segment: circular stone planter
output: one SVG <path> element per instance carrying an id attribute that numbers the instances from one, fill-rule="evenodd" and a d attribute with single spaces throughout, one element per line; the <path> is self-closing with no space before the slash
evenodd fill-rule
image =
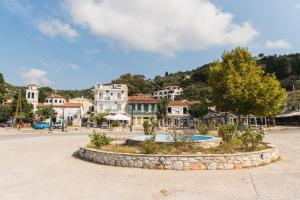
<path id="1" fill-rule="evenodd" d="M 273 147 L 265 150 L 253 152 L 230 154 L 207 154 L 185 155 L 162 155 L 136 154 L 120 153 L 101 151 L 93 149 L 80 147 L 79 151 L 78 156 L 83 159 L 89 161 L 105 165 L 118 166 L 136 168 L 158 169 L 173 170 L 225 170 L 247 168 L 254 167 L 267 164 L 272 162 L 278 160 L 280 156 L 278 147 L 273 146 Z"/>

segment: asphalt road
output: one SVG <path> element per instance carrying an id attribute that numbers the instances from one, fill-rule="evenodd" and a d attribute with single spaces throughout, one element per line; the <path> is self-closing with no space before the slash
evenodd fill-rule
<path id="1" fill-rule="evenodd" d="M 21 133 L 0 129 L 0 199 L 7 200 L 13 199 L 22 200 L 66 200 L 91 200 L 95 199 L 104 200 L 121 200 L 125 199 L 132 200 L 155 199 L 180 199 L 184 200 L 195 199 L 235 199 L 239 200 L 250 199 L 264 199 L 268 200 L 277 199 L 288 200 L 300 199 L 300 129 L 274 131 L 266 135 L 266 140 L 279 146 L 281 150 L 282 159 L 278 162 L 257 168 L 225 171 L 166 171 L 124 168 L 98 165 L 73 158 L 72 153 L 89 140 L 86 133 L 63 134 L 65 135 L 41 133 Z"/>

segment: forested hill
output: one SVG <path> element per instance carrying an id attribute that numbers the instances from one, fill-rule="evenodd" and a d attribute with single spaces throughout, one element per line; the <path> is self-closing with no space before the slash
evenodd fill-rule
<path id="1" fill-rule="evenodd" d="M 152 79 L 146 79 L 143 75 L 135 74 L 126 74 L 122 75 L 117 79 L 113 80 L 112 83 L 120 83 L 127 84 L 129 91 L 129 95 L 138 94 L 151 94 L 156 90 L 168 85 L 180 85 L 184 90 L 183 99 L 196 100 L 204 98 L 208 95 L 209 89 L 207 83 L 210 64 L 206 64 L 189 71 L 172 73 L 167 72 L 162 76 L 157 76 Z M 290 91 L 294 86 L 300 88 L 300 55 L 298 52 L 297 54 L 265 56 L 261 54 L 256 58 L 259 65 L 268 73 L 274 73 L 281 82 L 283 87 Z M 84 90 L 58 90 L 57 92 L 67 98 L 82 97 L 80 96 L 91 99 L 94 97 L 91 89 L 86 89 Z M 7 98 L 11 97 L 20 87 L 15 87 L 5 83 L 1 73 L 0 80 L 0 86 L 0 95 L 4 96 Z M 46 95 L 54 91 L 50 87 L 42 87 L 40 90 L 40 100 L 43 101 Z M 3 88 L 5 88 L 5 96 L 3 92 Z"/>

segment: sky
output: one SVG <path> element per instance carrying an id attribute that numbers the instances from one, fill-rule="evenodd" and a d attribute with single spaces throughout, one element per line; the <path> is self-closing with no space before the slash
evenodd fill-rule
<path id="1" fill-rule="evenodd" d="M 152 78 L 157 75 L 192 69 L 220 58 L 222 53 L 238 46 L 247 47 L 255 56 L 261 53 L 268 55 L 300 52 L 300 25 L 300 0 L 185 0 L 72 0 L 0 0 L 0 71 L 4 76 L 7 82 L 17 85 L 25 85 L 33 83 L 43 86 L 49 86 L 55 89 L 83 89 L 92 87 L 97 83 L 107 83 L 125 73 L 142 74 L 147 78 Z"/>

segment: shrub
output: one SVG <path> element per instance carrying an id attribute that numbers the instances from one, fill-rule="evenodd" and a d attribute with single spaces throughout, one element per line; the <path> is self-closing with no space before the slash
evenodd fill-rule
<path id="1" fill-rule="evenodd" d="M 159 146 L 155 141 L 155 137 L 151 137 L 153 138 L 146 140 L 142 142 L 142 149 L 145 154 L 154 154 L 158 152 L 159 150 Z"/>
<path id="2" fill-rule="evenodd" d="M 206 124 L 202 122 L 199 122 L 199 123 L 196 128 L 199 133 L 199 134 L 204 135 L 206 135 L 208 131 L 208 128 Z"/>
<path id="3" fill-rule="evenodd" d="M 233 141 L 233 140 L 237 138 L 238 135 L 237 130 L 237 126 L 236 126 L 232 124 L 228 124 L 221 126 L 218 131 L 218 132 L 219 137 L 221 137 L 223 141 L 229 143 Z"/>
<path id="4" fill-rule="evenodd" d="M 112 121 L 112 127 L 119 127 L 120 125 L 119 121 Z"/>
<path id="5" fill-rule="evenodd" d="M 144 130 L 144 134 L 146 135 L 150 135 L 155 136 L 156 134 L 156 127 L 157 125 L 154 118 L 152 117 L 151 116 L 150 121 L 145 121 L 143 124 Z"/>
<path id="6" fill-rule="evenodd" d="M 150 135 L 150 126 L 151 126 L 149 121 L 144 121 L 143 125 L 144 129 L 144 134 L 146 135 Z"/>
<path id="7" fill-rule="evenodd" d="M 103 146 L 107 145 L 113 140 L 109 137 L 105 135 L 107 134 L 102 133 L 98 133 L 95 131 L 93 131 L 93 133 L 89 135 L 90 139 L 90 142 L 97 148 L 99 148 Z"/>
<path id="8" fill-rule="evenodd" d="M 254 150 L 256 149 L 258 145 L 263 143 L 263 139 L 265 134 L 264 130 L 261 128 L 258 130 L 254 130 L 247 126 L 242 131 L 241 137 L 242 145 L 245 150 Z"/>

